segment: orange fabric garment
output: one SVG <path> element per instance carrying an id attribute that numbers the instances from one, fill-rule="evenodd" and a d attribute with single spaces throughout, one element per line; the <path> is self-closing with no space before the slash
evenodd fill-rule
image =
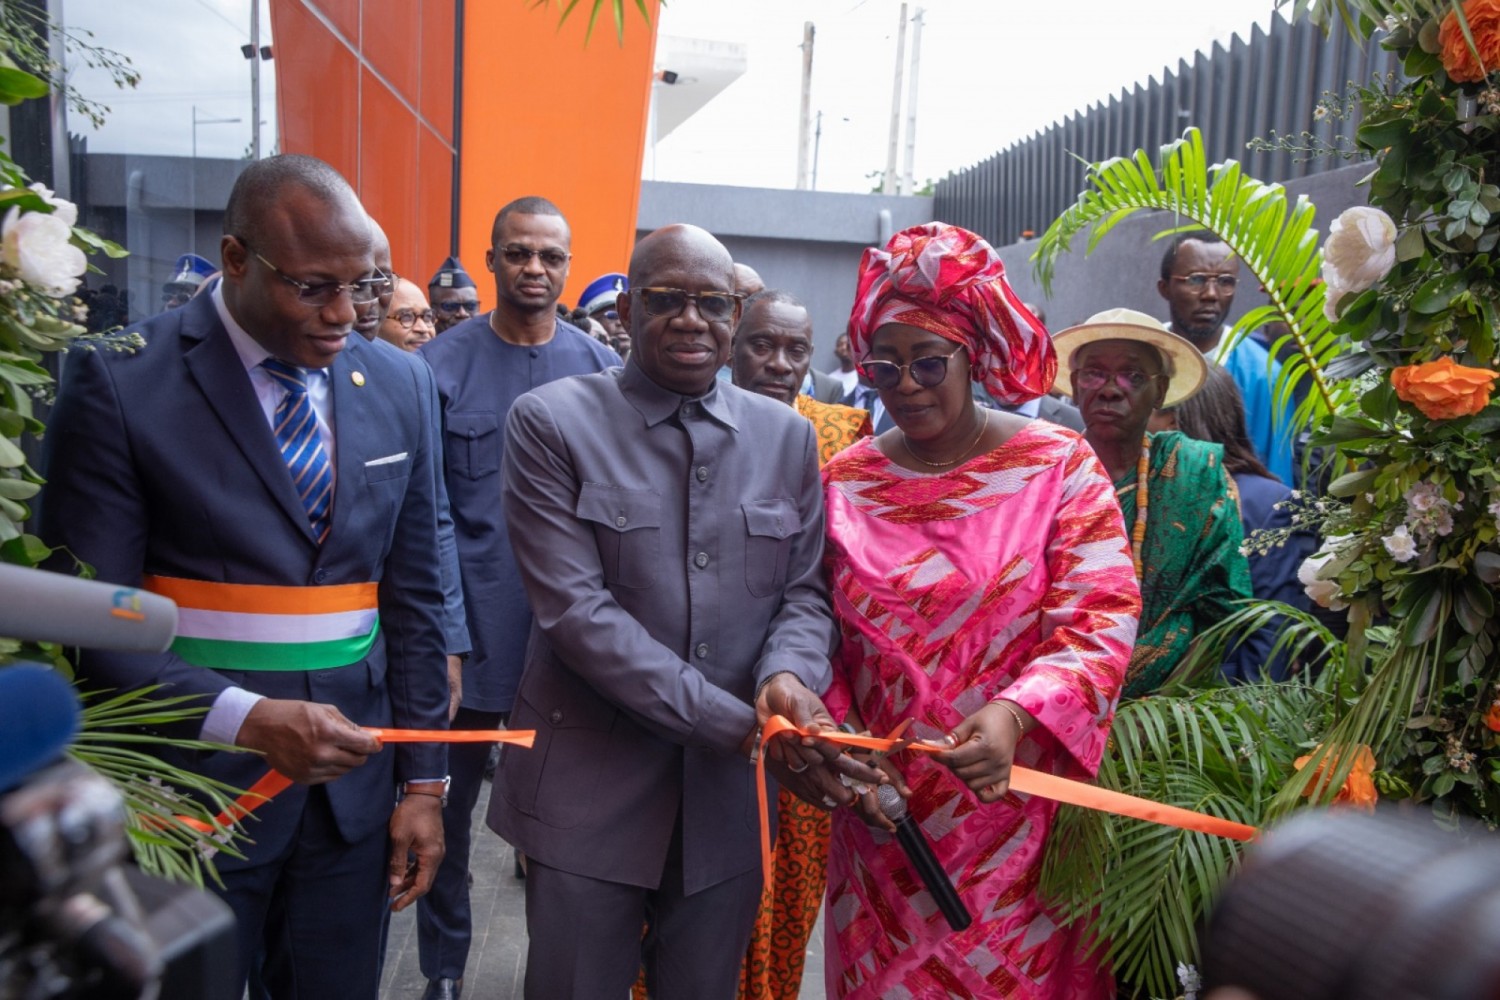
<path id="1" fill-rule="evenodd" d="M 804 394 L 798 394 L 795 405 L 798 412 L 813 424 L 817 435 L 820 466 L 827 463 L 832 457 L 862 438 L 873 435 L 869 413 L 865 410 L 840 404 L 824 403 Z"/>

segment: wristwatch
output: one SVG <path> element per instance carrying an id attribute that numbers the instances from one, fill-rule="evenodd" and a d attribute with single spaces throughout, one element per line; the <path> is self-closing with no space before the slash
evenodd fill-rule
<path id="1" fill-rule="evenodd" d="M 403 786 L 403 793 L 407 795 L 416 794 L 433 796 L 440 798 L 440 807 L 447 807 L 451 781 L 451 776 L 444 776 L 441 780 L 441 791 L 437 792 L 422 788 L 412 788 L 413 785 L 429 785 L 438 784 L 436 779 L 421 781 L 408 781 Z"/>

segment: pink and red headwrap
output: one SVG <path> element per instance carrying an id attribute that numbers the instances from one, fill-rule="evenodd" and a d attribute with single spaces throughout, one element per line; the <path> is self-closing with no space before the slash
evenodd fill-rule
<path id="1" fill-rule="evenodd" d="M 1005 280 L 1005 267 L 993 247 L 977 235 L 949 224 L 930 223 L 897 232 L 884 249 L 868 248 L 863 254 L 848 332 L 855 358 L 862 358 L 870 351 L 873 333 L 885 324 L 900 323 L 922 328 L 968 348 L 972 371 L 998 402 L 1014 406 L 1050 391 L 1058 367 L 1051 339 L 1043 325 L 1027 310 Z"/>

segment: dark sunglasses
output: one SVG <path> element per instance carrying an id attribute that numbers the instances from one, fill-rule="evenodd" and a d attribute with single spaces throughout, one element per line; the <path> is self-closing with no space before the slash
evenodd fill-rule
<path id="1" fill-rule="evenodd" d="M 739 309 L 742 296 L 735 293 L 721 292 L 709 292 L 693 293 L 681 289 L 661 287 L 644 287 L 631 289 L 630 294 L 639 296 L 647 315 L 664 318 L 677 317 L 684 311 L 689 300 L 694 303 L 698 313 L 704 320 L 711 322 L 724 322 L 733 320 Z"/>
<path id="2" fill-rule="evenodd" d="M 435 309 L 446 314 L 455 314 L 461 312 L 476 313 L 479 308 L 478 300 L 449 300 L 435 304 Z"/>
<path id="3" fill-rule="evenodd" d="M 905 372 L 909 370 L 913 381 L 920 387 L 931 388 L 940 384 L 946 379 L 949 359 L 964 349 L 960 347 L 946 355 L 932 355 L 918 358 L 903 366 L 890 361 L 865 359 L 858 367 L 876 388 L 882 390 L 892 390 L 899 386 Z"/>
<path id="4" fill-rule="evenodd" d="M 525 266 L 533 256 L 540 259 L 544 267 L 551 269 L 558 269 L 565 265 L 572 255 L 557 249 L 535 250 L 519 245 L 507 245 L 496 249 L 505 262 L 513 266 Z"/>

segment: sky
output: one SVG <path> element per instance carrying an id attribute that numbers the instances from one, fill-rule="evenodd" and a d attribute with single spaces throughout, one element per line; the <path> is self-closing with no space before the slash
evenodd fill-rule
<path id="1" fill-rule="evenodd" d="M 197 156 L 236 159 L 247 155 L 252 136 L 250 65 L 239 48 L 250 41 L 250 0 L 66 0 L 61 7 L 70 30 L 94 32 L 93 42 L 128 56 L 143 78 L 135 90 L 118 90 L 103 71 L 71 62 L 71 84 L 111 108 L 103 128 L 96 130 L 83 117 L 70 113 L 70 130 L 87 137 L 90 151 L 190 156 L 196 132 Z M 261 64 L 263 153 L 275 145 L 275 59 Z M 269 0 L 260 0 L 262 45 L 270 44 Z"/>
<path id="2" fill-rule="evenodd" d="M 921 44 L 914 174 L 918 183 L 969 166 L 1072 112 L 1155 76 L 1170 64 L 1271 20 L 1275 0 L 1077 0 L 1021 4 L 1012 0 L 926 0 Z M 824 112 L 816 176 L 819 190 L 869 191 L 869 174 L 885 167 L 900 0 L 670 0 L 660 16 L 660 34 L 744 43 L 748 62 L 747 72 L 658 145 L 644 172 L 660 180 L 770 187 L 795 187 L 804 21 L 816 26 L 811 109 Z M 200 157 L 242 157 L 250 144 L 250 70 L 238 47 L 249 40 L 249 0 L 67 0 L 63 7 L 70 26 L 94 31 L 96 40 L 131 57 L 144 79 L 136 91 L 116 91 L 99 70 L 78 67 L 72 82 L 112 108 L 106 125 L 99 131 L 74 115 L 71 129 L 88 137 L 91 151 L 190 155 L 195 138 Z M 263 149 L 274 149 L 274 60 L 263 64 Z M 268 0 L 255 0 L 262 5 L 262 32 L 269 37 Z M 627 31 L 644 28 L 630 3 Z M 487 4 L 528 0 L 470 0 Z M 592 44 L 609 44 L 608 32 Z"/>
<path id="3" fill-rule="evenodd" d="M 907 15 L 925 7 L 920 54 L 914 175 L 917 183 L 971 165 L 1072 112 L 1160 74 L 1164 67 L 1238 33 L 1247 39 L 1252 23 L 1270 24 L 1275 0 L 1075 0 L 1021 4 L 1011 0 L 912 0 Z M 777 187 L 795 187 L 804 21 L 816 25 L 811 110 L 824 112 L 816 184 L 820 190 L 868 191 L 867 175 L 886 166 L 900 0 L 670 0 L 661 17 L 660 34 L 744 42 L 748 48 L 748 71 L 657 146 L 654 167 L 657 180 Z M 904 138 L 896 162 L 904 164 Z"/>

